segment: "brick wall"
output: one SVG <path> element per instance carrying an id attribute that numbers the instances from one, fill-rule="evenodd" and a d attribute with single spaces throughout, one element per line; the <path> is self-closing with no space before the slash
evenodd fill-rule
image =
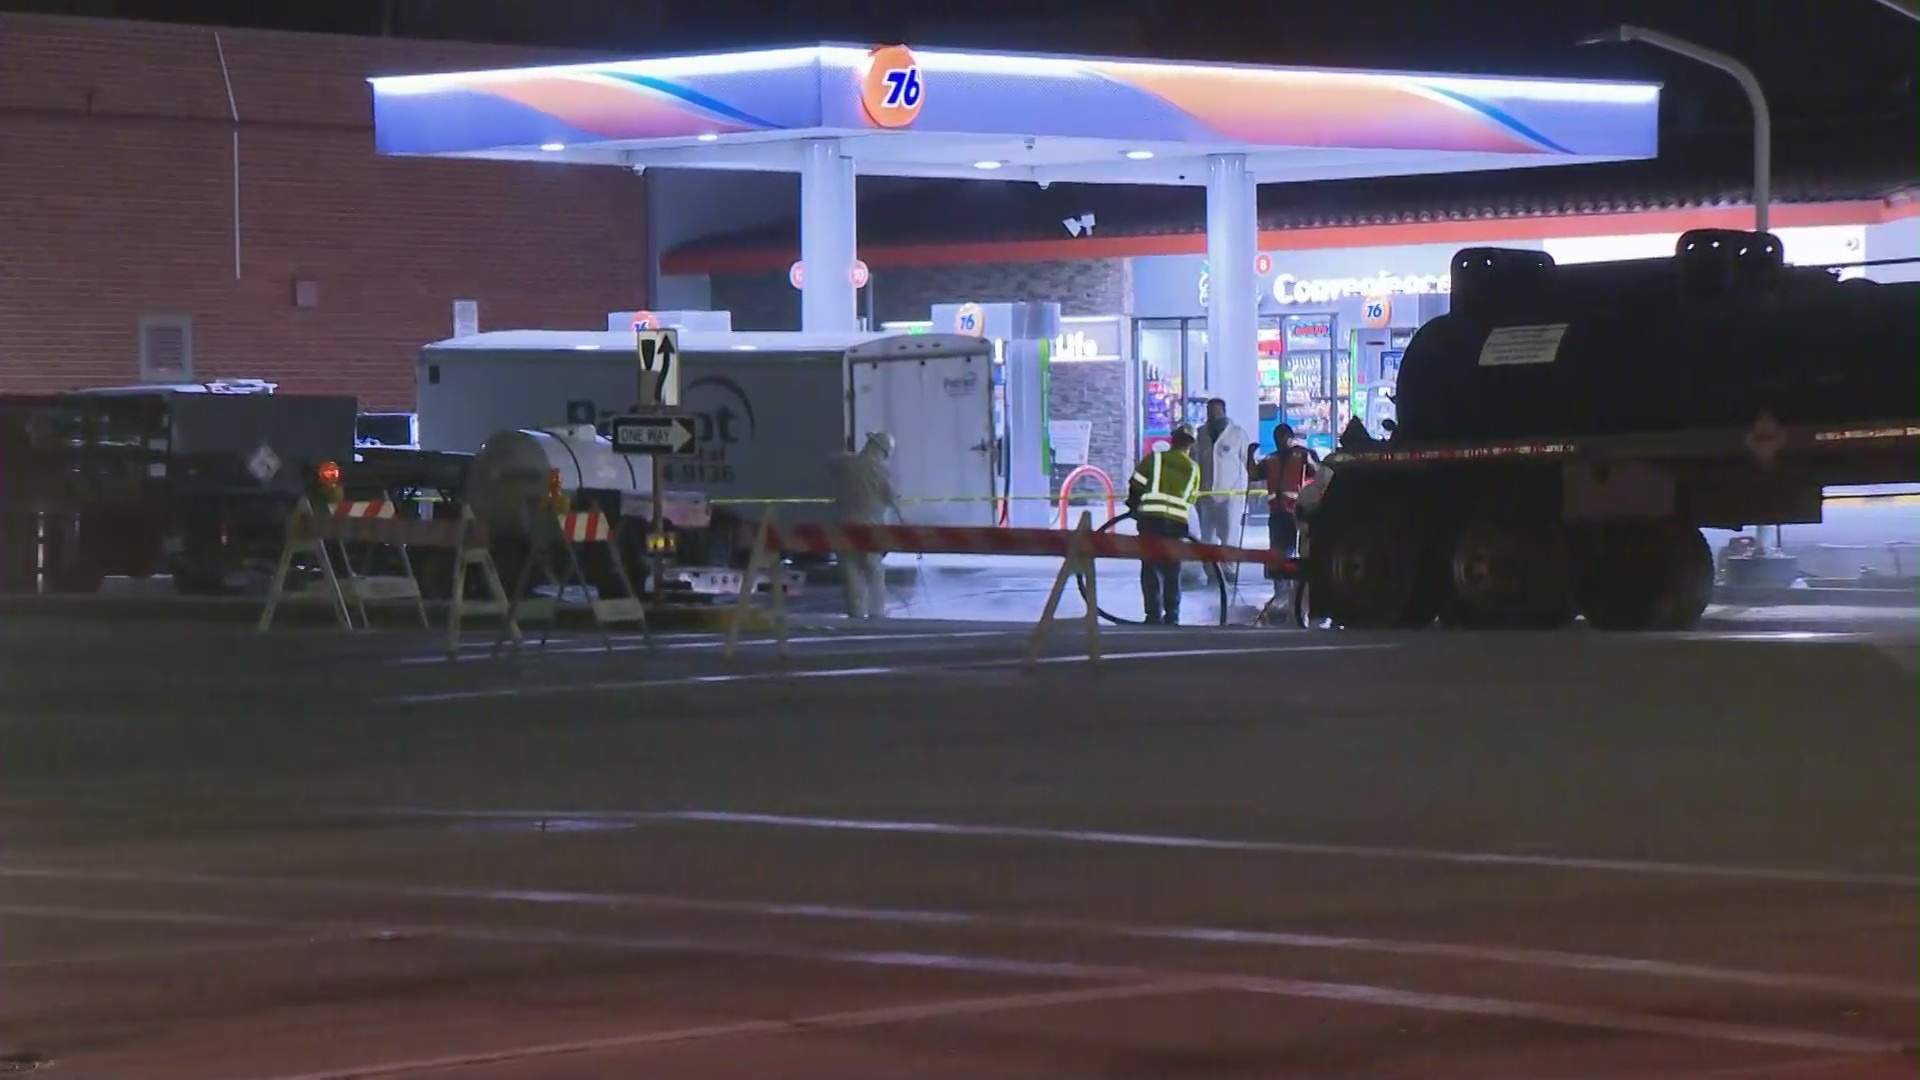
<path id="1" fill-rule="evenodd" d="M 1125 260 L 1112 260 L 878 268 L 873 271 L 874 307 L 878 322 L 926 320 L 934 304 L 967 301 L 983 303 L 1025 301 L 1061 303 L 1062 315 L 1113 315 L 1128 309 Z M 1124 362 L 1081 362 L 1052 366 L 1048 413 L 1053 420 L 1092 420 L 1090 461 L 1120 482 L 1131 466 L 1129 384 Z M 784 271 L 753 274 L 715 274 L 711 280 L 712 308 L 731 311 L 734 328 L 745 330 L 796 330 L 800 324 L 800 293 L 791 286 Z M 1069 470 L 1056 468 L 1056 483 Z"/>
<path id="2" fill-rule="evenodd" d="M 378 158 L 372 151 L 369 75 L 542 62 L 557 55 L 494 47 L 231 30 L 218 32 L 239 113 L 240 277 L 234 273 L 233 132 L 213 29 L 34 16 L 0 17 L 0 362 L 0 390 L 41 390 L 131 382 L 138 378 L 138 321 L 142 314 L 190 315 L 195 378 L 259 376 L 279 381 L 285 391 L 355 392 L 365 408 L 410 407 L 413 359 L 421 344 L 450 334 L 452 300 L 478 299 L 482 328 L 601 325 L 607 312 L 645 303 L 644 185 L 627 171 L 552 165 Z M 295 306 L 295 282 L 314 283 L 313 307 Z"/>
<path id="3" fill-rule="evenodd" d="M 1091 421 L 1088 463 L 1105 471 L 1123 496 L 1127 476 L 1131 473 L 1134 450 L 1131 434 L 1131 388 L 1134 382 L 1129 374 L 1130 360 L 1061 362 L 1050 365 L 1048 399 L 1050 419 Z M 1099 490 L 1098 485 L 1086 480 L 1075 485 L 1075 492 L 1086 497 Z M 1072 469 L 1072 465 L 1055 465 L 1054 476 L 1055 488 Z M 1096 512 L 1096 525 L 1102 517 Z"/>

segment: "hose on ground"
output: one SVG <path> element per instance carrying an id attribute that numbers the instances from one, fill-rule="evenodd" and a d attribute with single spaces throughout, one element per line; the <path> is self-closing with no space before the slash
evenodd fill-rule
<path id="1" fill-rule="evenodd" d="M 1205 562 L 1204 567 L 1208 577 L 1216 586 L 1218 593 L 1219 626 L 1228 626 L 1227 582 L 1218 565 Z M 1099 617 L 1116 625 L 1143 625 L 1143 620 L 1134 620 L 1119 617 L 1096 605 L 1095 610 Z M 1102 533 L 1109 532 L 1122 521 L 1135 519 L 1132 511 L 1127 511 L 1109 519 L 1095 531 Z M 1076 571 L 1076 582 L 1083 601 L 1089 600 L 1089 586 L 1085 570 Z"/>

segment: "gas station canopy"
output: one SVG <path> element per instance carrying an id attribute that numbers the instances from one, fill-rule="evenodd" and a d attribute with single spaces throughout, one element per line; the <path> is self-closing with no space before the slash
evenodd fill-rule
<path id="1" fill-rule="evenodd" d="M 791 278 L 800 289 L 803 331 L 851 333 L 866 269 L 856 255 L 856 175 L 1205 186 L 1207 197 L 1209 391 L 1226 399 L 1231 418 L 1249 432 L 1257 426 L 1257 184 L 1571 164 L 1651 157 L 1656 153 L 1660 87 L 1652 84 L 1345 71 L 839 45 L 813 46 L 563 66 L 372 79 L 377 149 L 384 154 L 560 161 L 617 166 L 792 171 L 800 176 L 800 256 Z M 978 325 L 939 328 L 978 334 Z"/>
<path id="2" fill-rule="evenodd" d="M 564 161 L 610 165 L 801 171 L 804 139 L 836 139 L 865 175 L 1142 184 L 1205 184 L 1211 155 L 1239 154 L 1262 183 L 1480 170 L 1653 157 L 1660 89 L 1652 84 L 1343 71 L 917 49 L 817 45 L 720 54 L 372 79 L 380 153 Z"/>

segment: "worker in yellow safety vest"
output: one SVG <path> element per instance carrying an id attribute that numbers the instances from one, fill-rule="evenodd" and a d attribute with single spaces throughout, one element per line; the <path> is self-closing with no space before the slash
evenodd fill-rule
<path id="1" fill-rule="evenodd" d="M 1200 468 L 1190 454 L 1197 438 L 1191 425 L 1182 423 L 1173 430 L 1170 448 L 1154 451 L 1140 461 L 1130 479 L 1127 503 L 1135 518 L 1140 536 L 1186 541 L 1194 498 L 1199 490 Z M 1141 581 L 1147 625 L 1178 625 L 1181 594 L 1178 560 L 1142 560 Z"/>

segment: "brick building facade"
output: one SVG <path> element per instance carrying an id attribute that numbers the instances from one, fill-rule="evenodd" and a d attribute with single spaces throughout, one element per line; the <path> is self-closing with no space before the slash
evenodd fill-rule
<path id="1" fill-rule="evenodd" d="M 508 48 L 0 14 L 0 289 L 0 390 L 29 392 L 140 380 L 144 351 L 152 376 L 178 363 L 196 379 L 257 376 L 280 382 L 284 391 L 353 392 L 369 408 L 412 407 L 413 360 L 421 344 L 450 335 L 453 300 L 475 300 L 483 328 L 600 325 L 608 312 L 645 304 L 645 183 L 624 170 L 477 161 L 383 159 L 374 155 L 368 75 L 535 63 L 561 57 Z"/>

